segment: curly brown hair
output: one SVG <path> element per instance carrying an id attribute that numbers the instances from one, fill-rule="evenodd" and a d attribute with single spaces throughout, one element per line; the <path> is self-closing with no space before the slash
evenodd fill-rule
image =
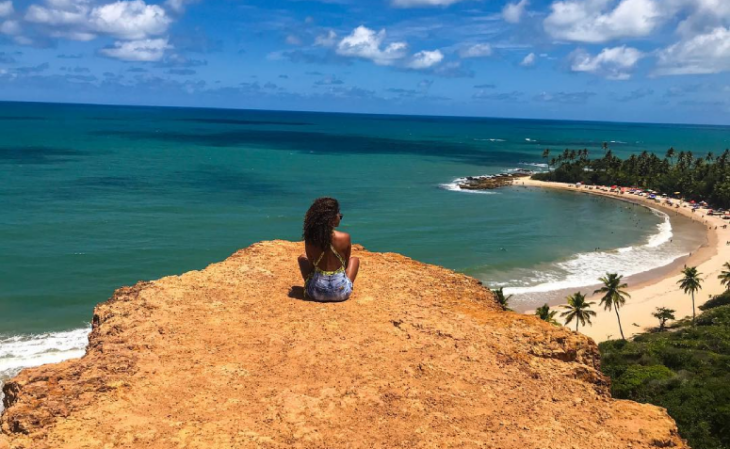
<path id="1" fill-rule="evenodd" d="M 328 197 L 323 197 L 315 200 L 308 210 L 305 216 L 303 230 L 303 237 L 306 243 L 310 243 L 323 250 L 327 249 L 331 242 L 331 236 L 334 229 L 333 223 L 340 211 L 339 203 L 336 199 Z"/>

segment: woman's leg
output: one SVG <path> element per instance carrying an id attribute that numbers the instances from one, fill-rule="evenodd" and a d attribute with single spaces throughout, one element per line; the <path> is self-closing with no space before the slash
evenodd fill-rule
<path id="1" fill-rule="evenodd" d="M 355 257 L 350 257 L 346 270 L 346 274 L 349 279 L 354 283 L 358 273 L 359 269 L 359 258 Z"/>
<path id="2" fill-rule="evenodd" d="M 298 257 L 298 261 L 300 269 L 301 274 L 303 279 L 305 283 L 313 271 L 313 266 L 305 254 Z"/>

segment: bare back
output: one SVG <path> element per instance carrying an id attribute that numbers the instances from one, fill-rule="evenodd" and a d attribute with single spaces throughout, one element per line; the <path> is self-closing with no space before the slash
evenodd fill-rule
<path id="1" fill-rule="evenodd" d="M 334 230 L 331 241 L 331 245 L 345 261 L 348 264 L 351 252 L 351 238 L 349 234 Z M 327 247 L 318 265 L 318 268 L 325 271 L 335 271 L 343 266 L 335 254 Z M 319 248 L 310 243 L 306 243 L 305 248 L 307 258 L 311 261 L 318 260 L 323 251 Z"/>

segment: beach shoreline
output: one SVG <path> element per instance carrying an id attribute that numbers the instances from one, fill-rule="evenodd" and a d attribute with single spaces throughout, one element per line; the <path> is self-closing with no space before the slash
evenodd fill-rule
<path id="1" fill-rule="evenodd" d="M 693 213 L 687 203 L 682 202 L 679 208 L 655 202 L 649 198 L 575 186 L 574 184 L 540 181 L 529 178 L 514 181 L 513 186 L 523 186 L 529 188 L 543 188 L 595 195 L 632 203 L 662 211 L 671 215 L 678 214 L 703 225 L 705 232 L 705 243 L 688 256 L 682 257 L 665 266 L 624 278 L 629 285 L 627 291 L 631 296 L 620 310 L 624 334 L 628 338 L 657 326 L 657 321 L 652 315 L 657 307 L 666 307 L 676 310 L 677 319 L 692 315 L 692 304 L 691 297 L 680 290 L 677 283 L 681 277 L 680 271 L 683 266 L 697 266 L 703 281 L 703 288 L 696 294 L 695 301 L 697 307 L 713 296 L 721 293 L 724 289 L 717 277 L 723 269 L 721 265 L 730 260 L 730 248 L 721 242 L 730 240 L 730 229 L 723 229 L 722 225 L 728 224 L 720 216 L 706 216 L 706 210 L 700 210 Z M 620 337 L 615 311 L 606 311 L 598 305 L 600 296 L 591 294 L 588 300 L 596 303 L 593 309 L 597 313 L 592 326 L 581 327 L 580 332 L 599 342 Z M 550 306 L 557 310 L 561 310 L 562 301 Z"/>

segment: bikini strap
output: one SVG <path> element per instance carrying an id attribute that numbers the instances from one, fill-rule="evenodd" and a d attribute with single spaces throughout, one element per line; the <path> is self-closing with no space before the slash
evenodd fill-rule
<path id="1" fill-rule="evenodd" d="M 346 265 L 344 260 L 340 254 L 336 251 L 332 244 L 330 244 L 330 249 L 340 262 L 342 266 L 344 269 Z M 324 256 L 324 255 L 326 251 L 325 249 L 320 255 L 314 264 L 315 268 L 319 269 L 319 267 L 318 266 Z"/>
<path id="2" fill-rule="evenodd" d="M 341 256 L 335 249 L 331 243 L 330 245 L 330 249 L 341 263 L 342 267 L 344 268 L 346 264 L 345 263 L 344 259 Z"/>
<path id="3" fill-rule="evenodd" d="M 318 266 L 322 259 L 326 251 L 327 250 L 323 251 L 322 252 L 314 264 L 315 268 L 319 268 Z"/>

